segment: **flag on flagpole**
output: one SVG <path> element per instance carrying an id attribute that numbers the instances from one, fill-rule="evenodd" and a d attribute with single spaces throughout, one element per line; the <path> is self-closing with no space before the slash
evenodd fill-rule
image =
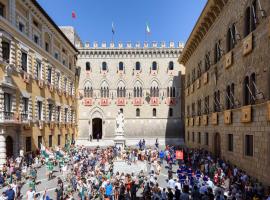
<path id="1" fill-rule="evenodd" d="M 76 14 L 75 11 L 72 11 L 72 18 L 75 19 L 76 18 Z"/>
<path id="2" fill-rule="evenodd" d="M 150 27 L 148 23 L 146 23 L 146 33 L 149 34 L 151 33 L 151 31 Z"/>
<path id="3" fill-rule="evenodd" d="M 112 33 L 115 34 L 115 29 L 113 21 L 112 24 Z"/>

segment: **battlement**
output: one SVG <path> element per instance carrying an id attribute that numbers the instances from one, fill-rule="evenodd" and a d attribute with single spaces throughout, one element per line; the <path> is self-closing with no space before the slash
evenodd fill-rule
<path id="1" fill-rule="evenodd" d="M 180 42 L 176 43 L 172 41 L 171 40 L 168 44 L 164 41 L 160 42 L 156 42 L 154 41 L 150 43 L 145 41 L 146 42 L 140 43 L 142 42 L 137 42 L 134 44 L 131 42 L 125 42 L 127 43 L 119 42 L 118 43 L 110 42 L 108 45 L 107 42 L 102 42 L 100 43 L 96 41 L 92 42 L 94 43 L 87 42 L 83 45 L 80 43 L 75 44 L 75 46 L 79 49 L 121 49 L 127 48 L 125 49 L 130 49 L 135 48 L 133 49 L 144 48 L 176 48 L 183 49 L 184 47 L 184 43 Z"/>

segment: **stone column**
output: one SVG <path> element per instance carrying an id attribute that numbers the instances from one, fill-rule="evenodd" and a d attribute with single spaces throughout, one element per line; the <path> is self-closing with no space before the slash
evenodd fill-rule
<path id="1" fill-rule="evenodd" d="M 2 128 L 0 128 L 0 168 L 2 167 L 5 162 L 6 164 L 6 139 L 4 135 L 5 134 L 5 130 L 2 126 Z"/>

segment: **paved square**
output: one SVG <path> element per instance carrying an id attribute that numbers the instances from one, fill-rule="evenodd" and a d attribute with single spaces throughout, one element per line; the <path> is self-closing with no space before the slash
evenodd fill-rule
<path id="1" fill-rule="evenodd" d="M 123 161 L 114 161 L 113 172 L 115 173 L 117 172 L 122 173 L 122 172 L 131 174 L 132 172 L 136 174 L 138 174 L 142 169 L 145 172 L 147 172 L 147 166 L 146 162 L 138 162 L 134 164 L 133 162 L 130 166 L 127 162 Z"/>

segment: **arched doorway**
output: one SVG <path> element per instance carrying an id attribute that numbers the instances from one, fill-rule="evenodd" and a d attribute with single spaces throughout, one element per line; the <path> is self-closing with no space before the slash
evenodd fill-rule
<path id="1" fill-rule="evenodd" d="M 95 118 L 93 119 L 92 120 L 92 131 L 93 139 L 102 139 L 102 119 L 100 118 Z"/>
<path id="2" fill-rule="evenodd" d="M 13 155 L 13 141 L 12 137 L 8 136 L 6 138 L 6 156 L 8 157 L 12 157 Z"/>
<path id="3" fill-rule="evenodd" d="M 221 143 L 220 145 L 221 141 L 221 138 L 219 133 L 215 133 L 214 138 L 214 154 L 216 157 L 220 157 L 221 155 Z"/>

